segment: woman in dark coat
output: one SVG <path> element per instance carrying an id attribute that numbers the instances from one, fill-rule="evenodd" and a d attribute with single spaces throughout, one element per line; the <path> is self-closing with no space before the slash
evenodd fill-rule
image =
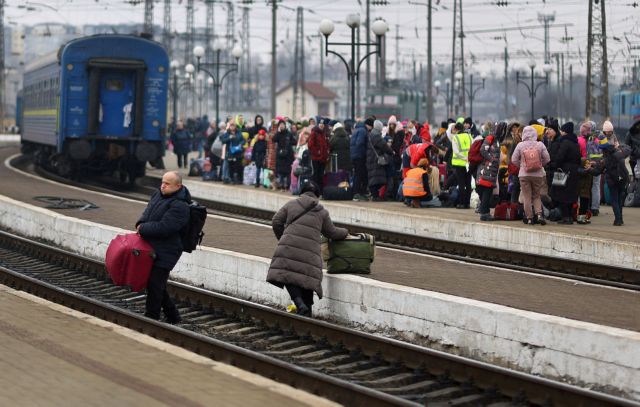
<path id="1" fill-rule="evenodd" d="M 188 154 L 191 150 L 192 144 L 192 136 L 190 132 L 185 128 L 182 120 L 178 120 L 175 130 L 171 133 L 170 139 L 173 145 L 173 150 L 177 157 L 178 168 L 187 168 L 188 162 Z"/>
<path id="2" fill-rule="evenodd" d="M 289 201 L 275 214 L 272 220 L 272 227 L 278 243 L 270 265 L 266 281 L 281 288 L 285 287 L 289 293 L 297 309 L 298 314 L 311 317 L 311 310 L 313 302 L 313 292 L 315 291 L 321 300 L 323 294 L 321 283 L 323 279 L 321 249 L 321 235 L 333 240 L 344 240 L 348 235 L 348 230 L 334 226 L 327 210 L 318 203 L 320 194 L 319 187 L 312 181 L 308 181 L 301 189 L 301 194 L 298 199 Z"/>
<path id="3" fill-rule="evenodd" d="M 294 148 L 296 142 L 292 134 L 287 130 L 285 121 L 281 119 L 278 123 L 278 129 L 272 141 L 277 144 L 276 151 L 276 175 L 281 190 L 284 191 L 288 190 L 290 185 L 290 176 L 292 165 L 294 158 Z"/>
<path id="4" fill-rule="evenodd" d="M 577 202 L 578 196 L 578 170 L 581 164 L 581 154 L 576 135 L 574 133 L 574 126 L 572 122 L 567 122 L 561 128 L 561 135 L 557 149 L 551 157 L 549 168 L 554 172 L 561 168 L 564 173 L 569 174 L 567 182 L 564 187 L 556 186 L 552 186 L 551 191 L 551 197 L 559 203 L 562 215 L 562 220 L 558 223 L 563 224 L 573 224 L 572 205 Z"/>
<path id="5" fill-rule="evenodd" d="M 387 165 L 380 165 L 377 158 L 384 156 L 387 158 L 387 162 L 390 163 L 393 156 L 393 151 L 390 146 L 386 143 L 382 135 L 383 124 L 377 119 L 368 137 L 367 153 L 366 160 L 368 176 L 368 184 L 372 197 L 372 201 L 381 201 L 384 199 L 379 196 L 380 189 L 387 184 Z"/>
<path id="6" fill-rule="evenodd" d="M 339 170 L 350 171 L 352 166 L 350 156 L 350 140 L 348 135 L 341 123 L 335 123 L 333 130 L 333 135 L 329 142 L 329 146 L 331 154 L 337 154 L 337 165 Z"/>

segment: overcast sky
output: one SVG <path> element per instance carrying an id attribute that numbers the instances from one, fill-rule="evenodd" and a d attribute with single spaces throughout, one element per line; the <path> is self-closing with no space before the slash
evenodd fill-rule
<path id="1" fill-rule="evenodd" d="M 554 24 L 563 26 L 550 28 L 550 52 L 568 51 L 571 56 L 569 60 L 578 72 L 585 71 L 587 32 L 588 0 L 508 0 L 509 6 L 498 7 L 495 0 L 463 0 L 465 31 L 469 32 L 465 39 L 465 54 L 474 56 L 478 62 L 474 70 L 489 72 L 494 69 L 500 75 L 505 40 L 495 39 L 501 32 L 472 34 L 473 30 L 479 30 L 538 25 L 538 13 L 556 13 Z M 7 21 L 18 24 L 65 23 L 74 25 L 95 24 L 143 23 L 144 1 L 104 0 L 42 0 L 38 2 L 7 0 L 5 14 Z M 284 0 L 279 4 L 278 29 L 279 52 L 293 51 L 295 36 L 296 6 L 305 7 L 305 32 L 307 36 L 316 34 L 321 19 L 330 18 L 337 22 L 333 37 L 347 39 L 348 27 L 341 23 L 347 14 L 355 12 L 365 16 L 365 0 Z M 414 54 L 419 62 L 426 62 L 426 6 L 410 4 L 410 0 L 388 0 L 388 5 L 371 7 L 371 18 L 382 17 L 389 23 L 388 59 L 396 59 L 396 25 L 399 25 L 399 59 L 407 65 Z M 606 0 L 608 50 L 614 81 L 620 81 L 624 66 L 629 66 L 632 57 L 640 58 L 640 9 L 632 7 L 634 0 Z M 453 0 L 433 0 L 433 48 L 434 62 L 449 63 L 451 58 Z M 255 0 L 250 7 L 251 52 L 260 54 L 263 61 L 269 61 L 271 26 L 271 11 L 265 0 Z M 529 58 L 523 55 L 528 52 L 542 56 L 544 46 L 542 29 L 523 29 L 506 32 L 509 50 L 514 58 L 513 63 L 526 64 Z M 172 0 L 172 30 L 184 31 L 186 23 L 186 1 Z M 226 4 L 216 4 L 216 33 L 224 34 L 226 27 Z M 206 13 L 205 2 L 196 0 L 195 24 L 204 28 Z M 161 26 L 163 21 L 163 1 L 155 1 L 154 23 Z M 305 42 L 307 54 L 314 58 L 318 51 L 318 38 Z M 241 28 L 241 13 L 242 0 L 235 0 L 236 36 Z M 564 45 L 561 40 L 565 33 L 565 24 L 569 36 L 574 39 Z M 18 6 L 27 4 L 36 11 L 28 11 Z M 394 77 L 395 67 L 389 67 L 389 75 Z M 416 0 L 424 4 L 428 0 Z M 629 51 L 634 46 L 639 49 Z"/>

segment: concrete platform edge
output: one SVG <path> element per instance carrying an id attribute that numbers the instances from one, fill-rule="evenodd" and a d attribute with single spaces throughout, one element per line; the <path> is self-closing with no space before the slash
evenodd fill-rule
<path id="1" fill-rule="evenodd" d="M 140 333 L 130 329 L 63 306 L 22 291 L 18 291 L 5 286 L 0 286 L 0 291 L 47 307 L 52 310 L 68 315 L 93 325 L 107 329 L 120 335 L 156 349 L 173 355 L 191 362 L 207 366 L 213 370 L 233 377 L 252 384 L 289 397 L 304 405 L 313 406 L 338 406 L 341 405 L 295 388 L 288 386 L 224 363 L 218 362 L 176 346 Z"/>
<path id="2" fill-rule="evenodd" d="M 437 208 L 431 214 L 428 210 L 422 211 L 420 215 L 402 214 L 389 210 L 341 204 L 337 202 L 320 201 L 330 212 L 333 220 L 341 223 L 420 236 L 431 236 L 437 239 L 472 244 L 482 243 L 493 248 L 506 248 L 510 250 L 528 253 L 636 269 L 640 269 L 640 245 L 636 244 L 597 238 L 569 232 L 565 233 L 511 227 L 494 223 L 470 222 L 453 219 L 443 220 L 437 217 Z M 183 182 L 189 189 L 193 197 L 266 210 L 276 211 L 286 202 L 294 197 L 288 194 L 282 195 L 252 189 L 250 196 L 245 189 L 228 186 L 217 183 L 197 181 L 187 179 Z M 150 172 L 150 176 L 158 175 Z"/>
<path id="3" fill-rule="evenodd" d="M 321 316 L 379 331 L 393 331 L 421 343 L 428 343 L 441 348 L 454 348 L 460 354 L 552 378 L 560 378 L 591 387 L 614 389 L 629 397 L 640 401 L 640 333 L 535 313 L 434 292 L 390 284 L 350 275 L 326 275 L 324 282 L 325 298 L 318 302 L 316 313 Z M 255 301 L 283 307 L 289 303 L 286 292 L 264 282 L 270 259 L 211 248 L 204 248 L 191 254 L 185 254 L 172 274 L 174 278 L 196 285 Z M 103 259 L 110 240 L 117 234 L 127 231 L 66 216 L 5 197 L 0 195 L 0 225 L 27 236 L 39 237 L 74 252 L 96 259 Z"/>

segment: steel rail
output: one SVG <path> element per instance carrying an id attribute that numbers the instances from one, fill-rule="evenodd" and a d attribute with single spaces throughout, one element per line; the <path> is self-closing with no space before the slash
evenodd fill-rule
<path id="1" fill-rule="evenodd" d="M 640 405 L 632 401 L 453 355 L 317 320 L 293 315 L 258 304 L 171 281 L 168 289 L 178 302 L 184 302 L 208 309 L 222 308 L 226 313 L 263 321 L 282 330 L 290 330 L 335 346 L 346 346 L 369 356 L 382 358 L 418 371 L 426 371 L 431 375 L 448 377 L 457 382 L 470 384 L 485 391 L 496 391 L 516 401 L 547 405 L 621 405 L 636 406 Z M 154 321 L 132 312 L 75 293 L 0 266 L 0 283 L 35 294 L 97 317 L 131 328 L 211 358 L 233 365 L 349 405 L 417 405 L 409 401 L 369 388 L 307 369 L 182 328 Z M 0 243 L 28 256 L 73 269 L 94 277 L 106 278 L 103 263 L 5 232 L 0 232 Z"/>

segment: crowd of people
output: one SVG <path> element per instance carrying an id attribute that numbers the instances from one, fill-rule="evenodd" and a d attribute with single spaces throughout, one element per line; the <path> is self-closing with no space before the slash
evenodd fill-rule
<path id="1" fill-rule="evenodd" d="M 640 120 L 632 126 L 623 140 L 619 141 L 609 120 L 598 124 L 587 119 L 577 127 L 571 122 L 559 123 L 554 118 L 542 117 L 526 124 L 502 121 L 477 125 L 471 117 L 444 120 L 437 129 L 416 120 L 399 120 L 393 115 L 384 122 L 374 117 L 340 121 L 320 116 L 303 118 L 297 121 L 284 117 L 277 117 L 267 122 L 258 114 L 249 124 L 241 114 L 219 123 L 204 118 L 177 123 L 170 131 L 170 141 L 180 168 L 192 167 L 198 175 L 204 173 L 205 179 L 235 184 L 241 183 L 299 194 L 304 183 L 312 179 L 325 199 L 337 199 L 329 196 L 329 187 L 341 186 L 354 201 L 401 200 L 409 207 L 452 207 L 463 209 L 474 208 L 482 221 L 495 220 L 490 209 L 505 203 L 514 206 L 524 223 L 545 225 L 550 219 L 565 224 L 588 224 L 592 216 L 598 216 L 601 201 L 610 202 L 615 216 L 614 226 L 624 225 L 622 210 L 629 183 L 640 176 L 635 164 L 640 156 Z M 196 151 L 197 157 L 188 162 L 188 154 Z M 627 158 L 632 170 L 628 171 Z"/>

